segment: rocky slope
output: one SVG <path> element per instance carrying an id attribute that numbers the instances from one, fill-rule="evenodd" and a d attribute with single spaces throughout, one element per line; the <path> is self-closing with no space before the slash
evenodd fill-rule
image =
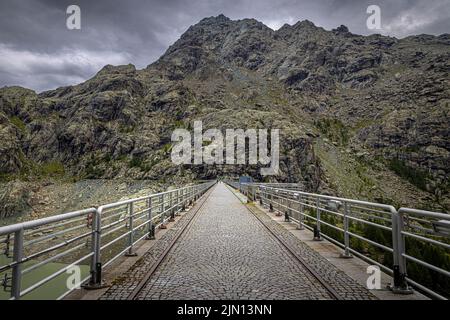
<path id="1" fill-rule="evenodd" d="M 101 178 L 105 179 L 126 178 L 171 182 L 181 179 L 204 179 L 222 175 L 234 176 L 245 173 L 260 179 L 258 166 L 175 166 L 170 162 L 171 134 L 175 128 L 191 128 L 194 120 L 203 120 L 204 128 L 281 128 L 280 174 L 268 179 L 280 181 L 302 181 L 308 190 L 334 193 L 342 195 L 438 210 L 449 210 L 450 112 L 450 35 L 433 36 L 422 35 L 399 39 L 377 35 L 363 36 L 352 34 L 344 25 L 328 32 L 308 21 L 284 26 L 276 31 L 253 19 L 234 21 L 221 15 L 204 19 L 187 30 L 166 52 L 159 60 L 140 71 L 132 65 L 106 66 L 91 79 L 83 83 L 38 94 L 25 88 L 7 87 L 0 89 L 0 174 L 3 181 L 3 198 L 9 196 L 11 183 L 19 184 L 44 178 L 73 177 L 77 179 Z"/>

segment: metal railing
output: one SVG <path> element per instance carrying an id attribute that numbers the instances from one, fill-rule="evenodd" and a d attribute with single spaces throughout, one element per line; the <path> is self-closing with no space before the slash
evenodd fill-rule
<path id="1" fill-rule="evenodd" d="M 349 258 L 355 255 L 368 262 L 378 266 L 384 271 L 393 276 L 393 283 L 391 289 L 396 293 L 406 294 L 412 292 L 411 286 L 416 288 L 437 299 L 447 299 L 441 294 L 436 292 L 412 279 L 407 276 L 407 262 L 417 264 L 450 280 L 450 274 L 449 270 L 408 253 L 409 247 L 413 248 L 416 243 L 410 243 L 412 238 L 419 243 L 442 248 L 447 251 L 440 252 L 444 257 L 450 255 L 450 215 L 446 214 L 406 208 L 397 209 L 390 205 L 304 192 L 297 190 L 283 188 L 281 183 L 279 186 L 251 183 L 240 183 L 232 181 L 224 181 L 242 193 L 251 201 L 259 200 L 260 204 L 279 214 L 285 216 L 285 220 L 295 222 L 300 230 L 306 228 L 313 231 L 313 240 L 320 240 L 324 238 L 344 249 L 341 257 Z M 382 256 L 385 261 L 379 261 L 378 256 Z M 450 288 L 444 288 L 447 293 Z"/>
<path id="2" fill-rule="evenodd" d="M 6 263 L 0 263 L 0 273 L 3 288 L 10 291 L 10 299 L 19 299 L 54 281 L 62 276 L 74 266 L 85 266 L 86 273 L 79 283 L 72 286 L 72 288 L 64 287 L 58 299 L 63 298 L 81 284 L 88 282 L 87 286 L 91 288 L 102 287 L 102 270 L 122 255 L 135 255 L 134 246 L 143 239 L 154 239 L 155 228 L 162 227 L 177 214 L 195 201 L 217 182 L 213 181 L 207 182 L 133 199 L 126 200 L 93 208 L 57 215 L 41 219 L 0 227 L 0 248 L 6 258 Z M 50 264 L 54 265 L 58 270 L 49 272 L 38 279 L 26 277 Z M 24 278 L 29 285 L 24 285 Z"/>

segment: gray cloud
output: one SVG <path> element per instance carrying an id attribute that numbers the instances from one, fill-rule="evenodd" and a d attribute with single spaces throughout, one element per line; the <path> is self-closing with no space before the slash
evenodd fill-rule
<path id="1" fill-rule="evenodd" d="M 400 0 L 396 1 L 354 0 L 265 0 L 252 1 L 248 0 L 155 0 L 151 1 L 139 0 L 120 1 L 56 0 L 23 1 L 3 0 L 0 4 L 0 86 L 9 85 L 20 85 L 40 91 L 83 81 L 92 76 L 105 64 L 120 64 L 133 63 L 138 68 L 142 68 L 154 61 L 191 25 L 208 16 L 215 16 L 222 13 L 233 19 L 254 18 L 261 21 L 273 29 L 277 29 L 285 23 L 293 24 L 297 21 L 307 19 L 327 29 L 335 28 L 341 24 L 347 25 L 352 32 L 360 34 L 369 34 L 373 32 L 366 27 L 366 9 L 369 4 L 376 4 L 381 7 L 382 29 L 376 32 L 399 37 L 421 33 L 438 34 L 450 32 L 450 0 Z M 70 3 L 81 6 L 82 30 L 67 30 L 65 26 L 66 16 L 65 10 Z"/>

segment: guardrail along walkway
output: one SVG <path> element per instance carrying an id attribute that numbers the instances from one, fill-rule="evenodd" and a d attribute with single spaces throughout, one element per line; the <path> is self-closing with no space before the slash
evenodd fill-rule
<path id="1" fill-rule="evenodd" d="M 140 280 L 144 281 L 132 298 L 137 299 L 353 299 L 374 299 L 368 291 L 304 245 L 297 253 L 290 250 L 251 212 L 237 198 L 223 183 L 218 183 L 195 215 L 181 218 L 192 220 L 165 256 L 157 268 L 151 271 L 151 276 Z M 128 274 L 107 291 L 101 299 L 130 299 L 129 295 L 120 293 L 132 282 L 137 283 L 136 274 L 141 275 L 152 268 L 145 255 L 139 265 L 131 268 Z M 332 281 L 328 283 L 318 278 L 318 274 L 309 269 L 323 270 Z M 307 257 L 316 256 L 315 265 L 306 265 L 312 260 L 300 261 L 305 249 L 309 250 Z"/>

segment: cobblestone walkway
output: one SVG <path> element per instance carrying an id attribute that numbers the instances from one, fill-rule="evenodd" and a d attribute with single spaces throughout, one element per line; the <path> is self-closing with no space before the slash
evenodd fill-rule
<path id="1" fill-rule="evenodd" d="M 182 235 L 137 297 L 139 299 L 332 299 L 326 290 L 265 228 L 261 223 L 233 194 L 224 184 L 219 183 L 215 188 L 186 231 Z M 307 256 L 311 262 L 320 264 L 314 268 L 324 271 L 325 279 L 342 288 L 338 291 L 345 299 L 369 299 L 374 298 L 369 292 L 333 266 L 298 240 L 289 238 L 289 232 L 280 226 L 269 225 L 284 234 L 285 239 L 292 242 L 294 247 Z M 134 283 L 145 270 L 145 265 L 150 265 L 145 261 L 106 293 L 103 299 L 125 299 L 130 289 L 130 282 Z"/>

